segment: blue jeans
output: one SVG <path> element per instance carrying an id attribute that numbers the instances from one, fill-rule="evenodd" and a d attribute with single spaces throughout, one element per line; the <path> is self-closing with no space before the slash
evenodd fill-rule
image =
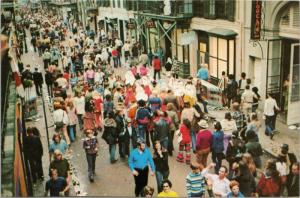
<path id="1" fill-rule="evenodd" d="M 95 175 L 95 163 L 97 154 L 90 154 L 86 153 L 86 155 L 88 166 L 88 171 L 89 177 L 93 175 L 94 173 Z"/>
<path id="2" fill-rule="evenodd" d="M 212 151 L 212 161 L 216 164 L 215 169 L 215 173 L 218 174 L 219 170 L 222 165 L 222 159 L 223 153 L 221 152 L 222 153 L 217 153 L 214 151 Z"/>
<path id="3" fill-rule="evenodd" d="M 69 125 L 68 127 L 68 131 L 71 142 L 74 142 L 75 140 L 75 135 L 76 125 Z"/>
<path id="4" fill-rule="evenodd" d="M 196 134 L 195 136 L 194 130 L 191 129 L 191 135 L 192 147 L 193 151 L 196 151 Z"/>
<path id="5" fill-rule="evenodd" d="M 144 125 L 138 125 L 137 130 L 137 134 L 138 140 L 140 138 L 144 140 L 146 140 L 145 134 L 146 136 L 146 130 Z"/>
<path id="6" fill-rule="evenodd" d="M 116 145 L 117 144 L 110 144 L 109 147 L 110 160 L 112 163 L 115 159 Z"/>
<path id="7" fill-rule="evenodd" d="M 168 142 L 168 137 L 166 137 L 160 140 L 160 142 L 161 146 L 166 149 L 168 148 L 169 140 Z"/>
<path id="8" fill-rule="evenodd" d="M 157 171 L 155 172 L 157 184 L 158 194 L 160 191 L 161 193 L 163 189 L 162 186 L 162 182 L 167 179 L 168 179 L 169 174 L 169 170 L 167 171 Z"/>
<path id="9" fill-rule="evenodd" d="M 83 115 L 81 114 L 77 114 L 79 126 L 80 130 L 83 129 Z"/>

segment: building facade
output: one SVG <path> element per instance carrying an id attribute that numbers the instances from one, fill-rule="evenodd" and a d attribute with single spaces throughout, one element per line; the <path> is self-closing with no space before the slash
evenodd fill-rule
<path id="1" fill-rule="evenodd" d="M 245 71 L 252 80 L 254 85 L 258 87 L 263 98 L 265 98 L 267 93 L 273 93 L 282 110 L 287 111 L 284 120 L 289 124 L 294 124 L 299 122 L 296 110 L 300 107 L 299 98 L 300 100 L 299 91 L 299 43 L 300 39 L 299 8 L 299 1 L 261 1 L 262 11 L 261 38 L 258 40 L 250 40 L 251 32 L 251 9 L 244 9 L 244 27 L 243 29 L 245 37 L 243 44 L 243 54 L 242 58 Z M 244 8 L 251 7 L 251 2 L 245 1 Z"/>
<path id="2" fill-rule="evenodd" d="M 295 79 L 299 79 L 299 56 L 295 55 L 299 53 L 299 1 L 276 1 L 258 0 L 248 1 L 226 0 L 178 0 L 174 1 L 166 0 L 143 0 L 139 1 L 121 0 L 104 0 L 97 1 L 98 11 L 98 23 L 101 28 L 124 41 L 128 39 L 141 42 L 146 51 L 152 50 L 153 54 L 163 49 L 163 62 L 169 57 L 176 57 L 178 61 L 188 65 L 190 75 L 195 76 L 200 65 L 206 63 L 209 67 L 212 83 L 217 84 L 223 70 L 227 74 L 234 74 L 238 81 L 242 72 L 246 73 L 251 80 L 253 85 L 258 87 L 262 98 L 265 99 L 267 93 L 273 93 L 282 110 L 293 109 L 299 104 L 299 85 Z M 255 14 L 252 10 L 259 10 L 259 38 L 253 38 L 251 29 L 254 25 L 253 21 Z M 286 120 L 290 125 L 295 117 L 293 111 L 288 111 Z"/>

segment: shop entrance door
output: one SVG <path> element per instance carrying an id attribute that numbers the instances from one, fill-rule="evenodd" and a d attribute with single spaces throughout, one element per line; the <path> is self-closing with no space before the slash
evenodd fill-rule
<path id="1" fill-rule="evenodd" d="M 282 74 L 281 76 L 282 70 L 281 64 L 282 60 L 282 55 L 281 51 L 282 47 L 282 41 L 281 39 L 277 39 L 275 40 L 270 40 L 268 41 L 267 60 L 267 70 L 266 89 L 266 93 L 272 93 L 275 97 L 276 100 L 278 104 L 281 104 L 282 100 L 281 94 L 282 86 Z"/>
<path id="2" fill-rule="evenodd" d="M 300 43 L 296 43 L 298 44 L 292 44 L 291 47 L 290 69 L 290 79 L 289 94 L 288 98 L 289 98 L 288 108 L 287 115 L 287 123 L 288 125 L 297 124 L 299 123 L 299 118 L 300 98 L 300 79 L 299 81 L 300 68 L 299 53 Z"/>

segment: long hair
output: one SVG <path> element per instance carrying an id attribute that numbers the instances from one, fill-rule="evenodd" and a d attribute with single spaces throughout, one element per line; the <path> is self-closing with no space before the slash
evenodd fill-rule
<path id="1" fill-rule="evenodd" d="M 183 122 L 184 125 L 189 129 L 191 129 L 191 123 L 188 119 L 184 119 Z"/>

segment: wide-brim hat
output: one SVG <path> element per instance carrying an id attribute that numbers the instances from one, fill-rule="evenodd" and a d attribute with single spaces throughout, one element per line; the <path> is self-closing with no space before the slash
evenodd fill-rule
<path id="1" fill-rule="evenodd" d="M 198 122 L 198 125 L 202 128 L 208 128 L 209 126 L 206 120 L 202 119 Z"/>

